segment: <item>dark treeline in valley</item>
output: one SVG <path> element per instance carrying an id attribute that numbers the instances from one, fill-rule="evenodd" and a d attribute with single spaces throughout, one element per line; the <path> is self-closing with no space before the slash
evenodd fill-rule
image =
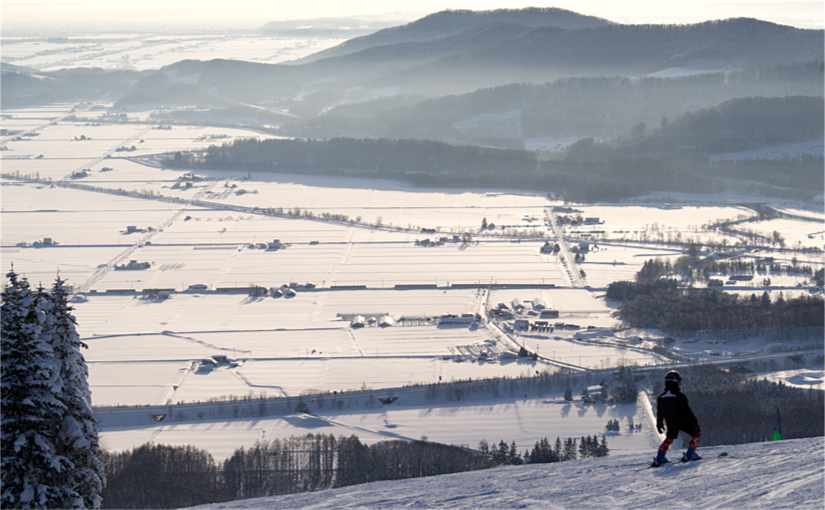
<path id="1" fill-rule="evenodd" d="M 580 438 L 556 439 L 555 447 L 545 438 L 536 442 L 535 447 L 522 453 L 517 450 L 514 442 L 490 446 L 483 440 L 478 450 L 423 441 L 387 441 L 366 445 L 355 436 L 337 438 L 332 435 L 310 435 L 259 442 L 248 448 L 240 448 L 223 462 L 217 463 L 208 452 L 191 446 L 143 445 L 132 450 L 116 453 L 107 453 L 104 457 L 107 485 L 103 495 L 105 508 L 174 508 L 221 501 L 309 491 L 359 484 L 373 481 L 403 479 L 490 468 L 497 465 L 559 462 L 607 455 L 609 451 L 605 437 L 585 436 Z"/>
<path id="2" fill-rule="evenodd" d="M 295 173 L 313 173 L 411 180 L 417 184 L 439 183 L 458 185 L 483 185 L 487 182 L 506 183 L 508 174 L 511 179 L 535 173 L 539 163 L 534 154 L 525 151 L 449 145 L 445 143 L 419 140 L 360 139 L 337 138 L 328 140 L 265 140 L 245 139 L 221 146 L 212 146 L 202 153 L 174 153 L 168 162 L 172 165 L 199 168 L 218 168 L 242 171 L 261 171 Z"/>
<path id="3" fill-rule="evenodd" d="M 688 114 L 663 124 L 650 132 L 642 124 L 619 143 L 604 143 L 587 137 L 572 145 L 561 158 L 547 159 L 534 152 L 473 146 L 459 146 L 433 141 L 415 140 L 334 138 L 326 140 L 237 140 L 230 144 L 210 147 L 203 152 L 171 154 L 165 163 L 177 167 L 289 173 L 323 174 L 398 179 L 429 186 L 512 188 L 559 193 L 571 200 L 609 200 L 656 191 L 753 193 L 792 198 L 809 198 L 823 188 L 822 158 L 813 156 L 767 160 L 714 159 L 713 154 L 739 151 L 776 143 L 809 141 L 823 134 L 823 98 L 801 96 L 782 98 L 747 98 L 732 100 L 715 107 Z"/>
<path id="4" fill-rule="evenodd" d="M 259 442 L 252 447 L 239 449 L 223 462 L 217 463 L 208 452 L 191 446 L 171 446 L 147 444 L 129 451 L 107 454 L 104 459 L 108 483 L 103 495 L 104 508 L 174 508 L 206 503 L 340 487 L 373 481 L 418 477 L 488 468 L 498 464 L 491 455 L 464 448 L 422 441 L 387 441 L 365 446 L 356 436 L 337 438 L 331 435 L 311 435 Z"/>

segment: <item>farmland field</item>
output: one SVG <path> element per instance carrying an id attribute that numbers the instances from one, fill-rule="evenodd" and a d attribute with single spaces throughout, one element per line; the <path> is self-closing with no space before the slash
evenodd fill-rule
<path id="1" fill-rule="evenodd" d="M 130 113 L 130 123 L 112 123 L 90 106 L 64 104 L 7 111 L 4 127 L 38 134 L 5 136 L 2 154 L 2 264 L 46 285 L 58 272 L 76 289 L 75 310 L 89 368 L 93 402 L 96 406 L 172 405 L 251 397 L 280 399 L 318 393 L 365 391 L 381 395 L 389 387 L 520 376 L 664 363 L 661 331 L 626 331 L 604 291 L 614 281 L 632 279 L 648 259 L 674 262 L 685 254 L 687 241 L 737 242 L 736 238 L 708 227 L 714 222 L 755 216 L 754 211 L 739 204 L 684 205 L 565 204 L 542 195 L 506 191 L 424 189 L 393 181 L 211 170 L 191 175 L 134 158 L 143 154 L 200 148 L 241 138 L 272 136 L 244 129 L 180 125 L 159 129 L 146 112 Z M 461 405 L 409 403 L 380 413 L 374 410 L 322 411 L 315 418 L 299 414 L 222 421 L 192 420 L 163 425 L 103 430 L 104 446 L 119 450 L 150 440 L 172 443 L 196 443 L 220 457 L 255 440 L 310 432 L 355 433 L 368 442 L 397 436 L 473 445 L 482 439 L 514 441 L 524 449 L 540 438 L 601 433 L 608 418 L 641 419 L 635 404 L 588 407 L 551 398 Z M 779 210 L 813 221 L 782 219 L 743 224 L 762 233 L 780 230 L 788 247 L 822 247 L 823 217 L 787 206 Z M 781 264 L 823 265 L 820 255 L 766 246 L 736 255 L 745 261 L 769 256 Z M 535 324 L 545 308 L 557 312 L 538 329 L 516 330 L 512 319 L 496 319 L 490 310 L 516 302 L 528 304 L 519 317 Z M 771 296 L 809 294 L 810 277 L 771 273 Z M 22 42 L 15 50 L 16 61 L 48 67 L 60 63 L 59 53 L 38 56 Z M 611 449 L 636 450 L 650 447 L 647 434 L 622 434 L 612 439 Z M 592 225 L 559 225 L 565 206 L 600 220 Z M 678 343 L 674 353 L 701 358 L 715 348 L 708 343 Z M 125 39 L 123 51 L 148 66 L 164 59 L 141 53 Z M 762 277 L 738 284 L 732 292 L 747 293 L 765 288 Z M 744 343 L 730 350 L 757 355 L 761 347 Z M 72 113 L 91 122 L 60 120 Z M 116 54 L 98 57 L 111 65 Z"/>

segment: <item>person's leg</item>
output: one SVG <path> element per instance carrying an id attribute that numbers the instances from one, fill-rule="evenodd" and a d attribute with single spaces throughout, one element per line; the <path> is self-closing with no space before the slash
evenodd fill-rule
<path id="1" fill-rule="evenodd" d="M 674 439 L 669 433 L 668 436 L 663 440 L 658 449 L 655 464 L 662 464 L 668 462 L 666 455 Z"/>
<path id="2" fill-rule="evenodd" d="M 689 460 L 700 460 L 701 458 L 696 452 L 699 445 L 701 434 L 698 429 L 691 432 L 691 437 L 685 456 Z"/>

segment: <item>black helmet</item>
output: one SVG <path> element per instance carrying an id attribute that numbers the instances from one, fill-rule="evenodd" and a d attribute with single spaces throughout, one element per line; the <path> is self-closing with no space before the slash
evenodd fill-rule
<path id="1" fill-rule="evenodd" d="M 665 382 L 672 382 L 670 381 L 677 383 L 677 384 L 681 382 L 681 378 L 680 374 L 676 371 L 675 370 L 671 370 L 666 374 L 665 378 Z"/>

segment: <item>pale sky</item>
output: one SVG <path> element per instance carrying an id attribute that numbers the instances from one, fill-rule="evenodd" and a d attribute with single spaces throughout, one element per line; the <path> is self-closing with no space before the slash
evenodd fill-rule
<path id="1" fill-rule="evenodd" d="M 690 0 L 680 1 L 658 0 L 556 0 L 552 1 L 486 0 L 423 0 L 405 1 L 383 0 L 49 0 L 0 0 L 2 7 L 2 28 L 7 35 L 29 32 L 61 32 L 145 30 L 160 29 L 254 29 L 269 21 L 326 17 L 365 16 L 411 20 L 429 13 L 445 9 L 473 9 L 516 8 L 529 6 L 560 7 L 625 23 L 685 23 L 732 17 L 753 17 L 806 28 L 822 28 L 825 23 L 825 3 L 821 0 Z"/>

